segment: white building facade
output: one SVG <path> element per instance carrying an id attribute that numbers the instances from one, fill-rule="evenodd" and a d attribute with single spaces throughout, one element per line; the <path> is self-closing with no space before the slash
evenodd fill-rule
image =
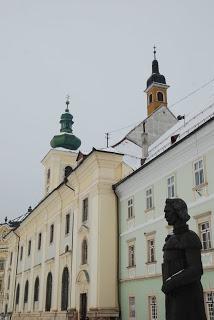
<path id="1" fill-rule="evenodd" d="M 119 199 L 120 277 L 120 302 L 122 314 L 122 319 L 131 320 L 139 319 L 158 320 L 165 320 L 165 308 L 164 295 L 161 291 L 162 282 L 161 265 L 163 258 L 162 248 L 166 237 L 172 230 L 167 224 L 164 218 L 165 199 L 177 197 L 184 199 L 188 206 L 190 216 L 189 227 L 199 234 L 202 244 L 202 258 L 204 270 L 202 281 L 204 292 L 204 298 L 208 320 L 214 320 L 214 173 L 213 169 L 214 157 L 214 107 L 213 105 L 184 125 L 178 123 L 150 147 L 148 157 L 143 166 L 114 187 Z"/>
<path id="2" fill-rule="evenodd" d="M 3 303 L 7 306 L 7 311 L 13 319 L 93 319 L 115 319 L 119 316 L 117 277 L 117 211 L 116 198 L 111 186 L 130 172 L 130 168 L 122 162 L 123 155 L 110 152 L 99 151 L 94 149 L 87 157 L 77 156 L 76 152 L 55 150 L 52 149 L 42 161 L 45 168 L 45 196 L 37 206 L 26 216 L 18 227 L 9 233 L 7 237 L 9 245 L 9 256 L 5 270 L 6 274 L 5 281 L 10 277 L 10 286 L 5 291 L 9 299 Z M 64 176 L 66 171 L 70 171 L 68 177 Z"/>

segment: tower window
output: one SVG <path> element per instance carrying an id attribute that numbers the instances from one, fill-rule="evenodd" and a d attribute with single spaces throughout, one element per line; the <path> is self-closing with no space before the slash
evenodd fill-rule
<path id="1" fill-rule="evenodd" d="M 152 100 L 152 94 L 150 94 L 149 97 L 149 103 L 152 103 L 153 98 Z"/>
<path id="2" fill-rule="evenodd" d="M 38 250 L 42 249 L 41 248 L 42 235 L 40 232 L 38 235 Z"/>
<path id="3" fill-rule="evenodd" d="M 29 240 L 28 245 L 28 256 L 30 256 L 31 252 L 31 240 Z"/>
<path id="4" fill-rule="evenodd" d="M 158 92 L 157 95 L 158 101 L 163 101 L 163 93 L 162 92 Z"/>
<path id="5" fill-rule="evenodd" d="M 82 222 L 86 222 L 88 219 L 88 198 L 86 198 L 83 200 L 82 215 Z"/>
<path id="6" fill-rule="evenodd" d="M 50 182 L 50 173 L 51 175 L 50 167 L 47 172 L 47 184 L 51 183 Z"/>
<path id="7" fill-rule="evenodd" d="M 54 225 L 53 223 L 50 227 L 50 244 L 53 243 L 54 235 Z"/>
<path id="8" fill-rule="evenodd" d="M 70 214 L 66 214 L 65 225 L 65 235 L 69 234 L 70 230 Z"/>

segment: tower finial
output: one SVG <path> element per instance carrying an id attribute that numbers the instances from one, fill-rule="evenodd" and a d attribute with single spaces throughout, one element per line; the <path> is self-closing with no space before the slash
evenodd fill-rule
<path id="1" fill-rule="evenodd" d="M 153 49 L 154 56 L 154 60 L 156 60 L 156 48 L 155 44 L 153 48 L 154 50 Z"/>
<path id="2" fill-rule="evenodd" d="M 68 105 L 69 107 L 70 101 L 70 97 L 68 94 L 66 97 L 66 110 L 64 111 L 69 112 Z"/>

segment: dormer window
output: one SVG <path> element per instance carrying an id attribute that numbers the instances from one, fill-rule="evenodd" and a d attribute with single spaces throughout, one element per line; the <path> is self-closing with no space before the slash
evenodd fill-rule
<path id="1" fill-rule="evenodd" d="M 163 101 L 163 93 L 162 92 L 158 92 L 157 95 L 157 97 L 158 101 L 164 102 Z"/>
<path id="2" fill-rule="evenodd" d="M 150 94 L 149 97 L 149 103 L 152 103 L 153 98 L 152 100 L 152 94 Z"/>

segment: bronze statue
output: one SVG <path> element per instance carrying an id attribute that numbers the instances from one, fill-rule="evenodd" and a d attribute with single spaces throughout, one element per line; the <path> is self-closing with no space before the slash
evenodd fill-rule
<path id="1" fill-rule="evenodd" d="M 203 289 L 200 280 L 203 273 L 201 258 L 201 241 L 195 232 L 191 231 L 186 223 L 190 218 L 186 203 L 181 199 L 175 198 L 177 199 L 166 199 L 165 211 L 165 218 L 170 226 L 173 226 L 173 234 L 167 236 L 163 249 L 164 254 L 162 267 L 163 283 L 162 290 L 165 294 L 166 316 L 166 320 L 206 320 L 205 307 L 204 308 Z"/>

